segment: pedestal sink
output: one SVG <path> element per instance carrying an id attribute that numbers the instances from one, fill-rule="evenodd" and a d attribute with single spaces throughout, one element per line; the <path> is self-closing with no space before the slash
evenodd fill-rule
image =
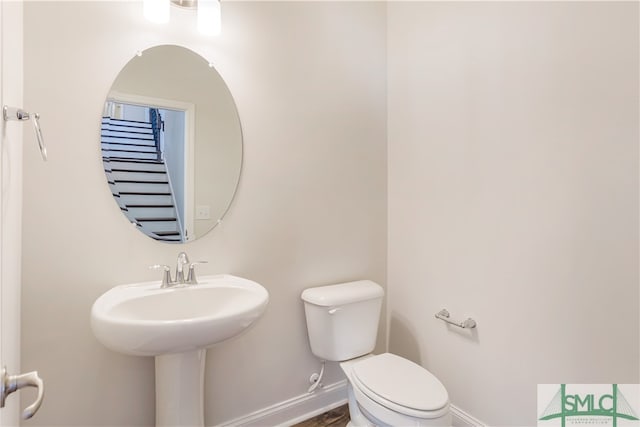
<path id="1" fill-rule="evenodd" d="M 203 386 L 206 348 L 239 334 L 245 330 L 259 318 L 266 308 L 269 297 L 265 288 L 253 281 L 230 275 L 199 276 L 198 284 L 184 285 L 162 288 L 159 281 L 118 286 L 101 295 L 94 303 L 91 313 L 91 325 L 96 338 L 111 350 L 130 355 L 155 357 L 156 377 L 156 426 L 203 426 Z"/>

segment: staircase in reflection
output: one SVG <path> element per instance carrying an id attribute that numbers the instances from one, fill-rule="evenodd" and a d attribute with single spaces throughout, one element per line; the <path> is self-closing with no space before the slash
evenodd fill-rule
<path id="1" fill-rule="evenodd" d="M 147 235 L 157 240 L 175 242 L 184 241 L 178 219 L 174 196 L 172 192 L 165 163 L 151 123 L 103 117 L 101 129 L 101 145 L 104 168 L 113 196 L 128 219 Z"/>

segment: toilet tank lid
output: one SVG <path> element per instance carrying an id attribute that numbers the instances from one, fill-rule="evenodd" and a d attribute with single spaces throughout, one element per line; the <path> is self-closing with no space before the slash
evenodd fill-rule
<path id="1" fill-rule="evenodd" d="M 301 298 L 306 302 L 320 306 L 335 306 L 384 297 L 384 291 L 382 287 L 376 283 L 370 280 L 356 281 L 325 286 L 310 288 L 303 291 Z"/>

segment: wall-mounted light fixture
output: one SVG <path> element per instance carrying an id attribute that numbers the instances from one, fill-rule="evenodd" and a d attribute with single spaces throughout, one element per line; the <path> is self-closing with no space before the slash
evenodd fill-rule
<path id="1" fill-rule="evenodd" d="M 165 23 L 169 21 L 170 11 L 170 5 L 172 4 L 178 7 L 197 10 L 197 27 L 200 32 L 206 35 L 218 35 L 221 31 L 221 12 L 219 0 L 144 0 L 143 7 L 143 11 L 145 18 L 153 22 L 160 23 Z"/>

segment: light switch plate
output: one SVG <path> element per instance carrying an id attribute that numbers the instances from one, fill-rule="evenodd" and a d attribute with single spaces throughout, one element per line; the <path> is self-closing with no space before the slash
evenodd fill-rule
<path id="1" fill-rule="evenodd" d="M 208 205 L 197 205 L 196 208 L 196 219 L 199 220 L 209 220 L 210 218 L 210 206 Z"/>

